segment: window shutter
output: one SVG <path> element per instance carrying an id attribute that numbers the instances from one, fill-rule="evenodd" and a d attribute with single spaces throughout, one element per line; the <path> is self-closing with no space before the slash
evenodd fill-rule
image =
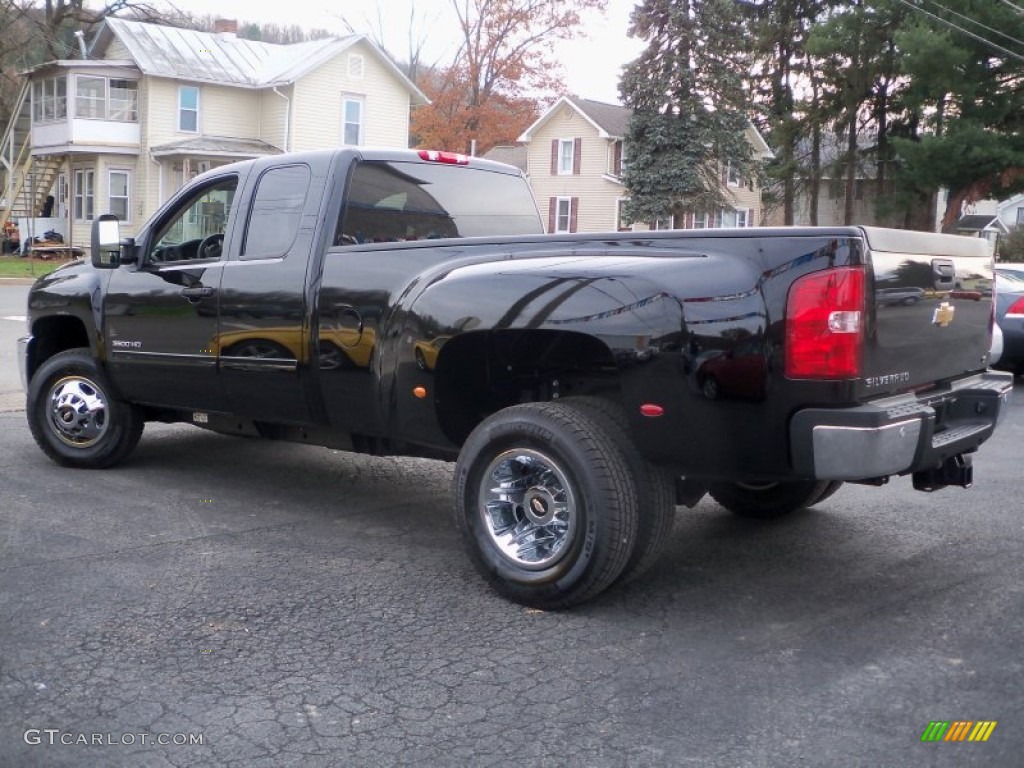
<path id="1" fill-rule="evenodd" d="M 556 225 L 557 205 L 557 198 L 551 197 L 549 200 L 549 208 L 548 231 L 550 233 L 554 233 Z"/>
<path id="2" fill-rule="evenodd" d="M 574 141 L 573 174 L 576 175 L 580 175 L 581 166 L 582 144 L 582 139 L 577 137 Z"/>
<path id="3" fill-rule="evenodd" d="M 559 139 L 553 139 L 551 143 L 551 175 L 558 175 L 558 169 Z"/>
<path id="4" fill-rule="evenodd" d="M 617 140 L 614 144 L 613 174 L 617 177 L 622 175 L 622 142 Z"/>
<path id="5" fill-rule="evenodd" d="M 570 224 L 569 231 L 573 233 L 577 232 L 578 209 L 579 205 L 579 197 L 572 197 L 570 205 Z M 577 148 L 579 145 L 577 142 Z"/>

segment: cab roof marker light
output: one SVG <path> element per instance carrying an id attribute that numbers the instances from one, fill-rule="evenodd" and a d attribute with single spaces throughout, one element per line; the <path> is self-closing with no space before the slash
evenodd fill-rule
<path id="1" fill-rule="evenodd" d="M 465 155 L 446 151 L 428 150 L 419 150 L 418 154 L 421 159 L 426 161 L 460 165 L 469 165 L 469 157 Z"/>

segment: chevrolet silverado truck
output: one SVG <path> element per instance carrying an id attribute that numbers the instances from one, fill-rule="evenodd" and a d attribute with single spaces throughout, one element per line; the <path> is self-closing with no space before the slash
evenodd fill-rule
<path id="1" fill-rule="evenodd" d="M 453 492 L 458 526 L 476 567 L 503 596 L 530 606 L 559 609 L 589 599 L 614 583 L 636 578 L 657 558 L 679 504 L 693 506 L 706 494 L 737 515 L 769 519 L 820 503 L 846 481 L 881 486 L 892 476 L 909 475 L 918 490 L 971 485 L 971 455 L 991 435 L 1011 393 L 1011 375 L 988 370 L 993 320 L 992 264 L 985 241 L 945 235 L 855 227 L 706 230 L 547 235 L 528 184 L 515 168 L 450 153 L 344 149 L 261 158 L 209 170 L 179 190 L 133 238 L 123 238 L 112 215 L 95 220 L 90 258 L 37 280 L 28 298 L 29 335 L 19 341 L 29 426 L 41 450 L 59 465 L 104 468 L 126 459 L 149 421 L 184 422 L 226 434 L 311 443 L 371 454 L 412 455 L 456 460 Z"/>

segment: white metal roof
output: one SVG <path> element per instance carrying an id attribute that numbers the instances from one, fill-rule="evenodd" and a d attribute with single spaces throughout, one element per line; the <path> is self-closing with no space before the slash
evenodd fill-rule
<path id="1" fill-rule="evenodd" d="M 107 17 L 91 48 L 101 54 L 115 37 L 126 47 L 139 68 L 147 75 L 249 88 L 262 88 L 289 84 L 360 41 L 364 41 L 380 60 L 411 93 L 414 104 L 427 103 L 426 97 L 382 51 L 363 35 L 350 35 L 342 38 L 332 37 L 308 42 L 284 45 L 247 40 L 230 33 L 213 33 Z"/>

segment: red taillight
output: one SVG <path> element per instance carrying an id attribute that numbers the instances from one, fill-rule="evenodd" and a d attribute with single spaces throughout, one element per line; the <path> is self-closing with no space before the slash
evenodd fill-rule
<path id="1" fill-rule="evenodd" d="M 786 311 L 785 375 L 789 378 L 840 379 L 857 377 L 860 373 L 862 346 L 864 335 L 864 270 L 860 267 L 841 267 L 822 271 L 807 275 L 797 280 L 789 290 Z"/>
<path id="2" fill-rule="evenodd" d="M 446 151 L 424 150 L 420 150 L 418 154 L 420 158 L 427 161 L 463 165 L 469 164 L 469 157 L 465 155 Z"/>
<path id="3" fill-rule="evenodd" d="M 1008 309 L 1006 315 L 1008 317 L 1020 317 L 1024 316 L 1024 297 L 1021 297 L 1014 302 Z"/>

